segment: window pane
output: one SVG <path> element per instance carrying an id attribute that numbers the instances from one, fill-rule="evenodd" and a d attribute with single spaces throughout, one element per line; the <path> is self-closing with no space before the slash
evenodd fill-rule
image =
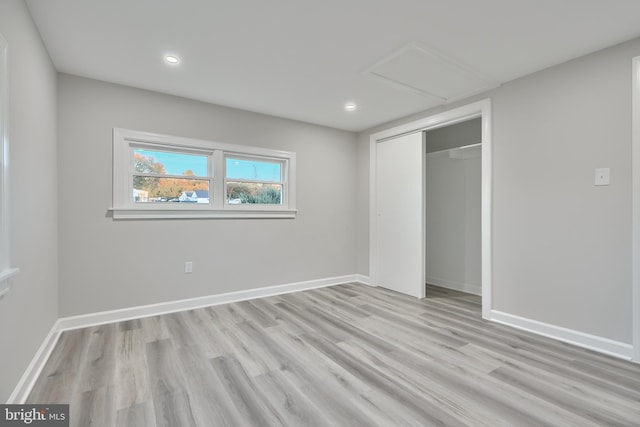
<path id="1" fill-rule="evenodd" d="M 259 204 L 282 205 L 282 185 L 276 184 L 257 183 L 235 182 L 227 182 L 227 204 Z"/>
<path id="2" fill-rule="evenodd" d="M 147 173 L 175 175 L 196 176 L 204 177 L 208 176 L 208 156 L 204 155 L 189 154 L 141 149 L 134 149 L 134 171 L 141 173 Z"/>
<path id="3" fill-rule="evenodd" d="M 162 203 L 166 202 L 187 203 L 209 203 L 209 180 L 204 180 L 181 178 L 167 178 L 143 176 L 133 176 L 133 201 L 137 203 Z"/>
<path id="4" fill-rule="evenodd" d="M 251 160 L 226 157 L 226 179 L 241 179 L 261 181 L 281 182 L 282 163 L 273 161 Z"/>

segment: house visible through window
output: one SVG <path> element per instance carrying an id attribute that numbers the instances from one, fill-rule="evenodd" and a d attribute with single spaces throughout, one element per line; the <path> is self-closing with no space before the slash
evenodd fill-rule
<path id="1" fill-rule="evenodd" d="M 163 135 L 114 128 L 113 214 L 114 218 L 200 218 L 204 217 L 239 218 L 291 218 L 295 216 L 295 153 L 268 149 Z"/>

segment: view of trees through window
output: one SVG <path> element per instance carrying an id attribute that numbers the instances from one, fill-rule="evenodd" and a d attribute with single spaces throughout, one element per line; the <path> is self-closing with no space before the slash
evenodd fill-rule
<path id="1" fill-rule="evenodd" d="M 227 199 L 229 204 L 242 204 L 246 203 L 255 204 L 281 204 L 282 186 L 277 184 L 254 183 L 238 182 L 227 182 Z"/>
<path id="2" fill-rule="evenodd" d="M 209 181 L 207 177 L 207 169 L 208 157 L 204 155 L 196 155 L 135 149 L 134 156 L 133 196 L 135 202 L 184 202 L 209 203 Z"/>

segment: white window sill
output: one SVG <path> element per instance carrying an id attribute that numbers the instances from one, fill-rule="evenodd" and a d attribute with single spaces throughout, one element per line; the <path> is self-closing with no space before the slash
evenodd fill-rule
<path id="1" fill-rule="evenodd" d="M 8 279 L 15 275 L 20 271 L 16 268 L 9 268 L 0 272 L 0 299 L 11 290 L 9 283 L 7 283 Z"/>
<path id="2" fill-rule="evenodd" d="M 0 271 L 0 283 L 5 281 L 9 279 L 11 277 L 15 275 L 19 272 L 19 269 L 15 268 L 9 268 L 2 271 Z"/>
<path id="3" fill-rule="evenodd" d="M 174 210 L 162 209 L 134 209 L 110 208 L 114 220 L 139 219 L 230 219 L 234 218 L 245 219 L 267 219 L 271 218 L 276 219 L 296 218 L 297 210 L 259 210 L 255 209 L 247 210 L 201 210 L 203 209 L 192 210 L 178 209 Z"/>

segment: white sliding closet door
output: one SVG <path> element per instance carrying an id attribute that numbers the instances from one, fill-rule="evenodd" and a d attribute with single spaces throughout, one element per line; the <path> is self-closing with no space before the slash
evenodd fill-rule
<path id="1" fill-rule="evenodd" d="M 376 151 L 377 159 L 376 171 L 377 179 L 376 187 L 377 213 L 377 285 L 402 293 L 420 298 L 425 297 L 424 265 L 425 261 L 424 220 L 425 181 L 424 176 L 425 146 L 422 131 L 378 143 Z"/>

